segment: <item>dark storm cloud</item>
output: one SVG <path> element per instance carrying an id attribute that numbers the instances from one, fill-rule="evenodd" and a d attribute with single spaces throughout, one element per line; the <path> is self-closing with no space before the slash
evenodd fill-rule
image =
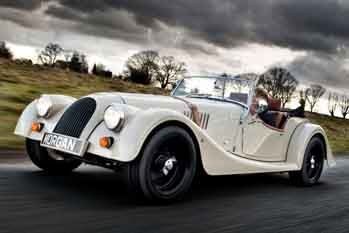
<path id="1" fill-rule="evenodd" d="M 147 37 L 138 35 L 150 29 L 154 32 L 162 31 L 159 22 L 174 28 L 184 28 L 189 38 L 195 38 L 220 47 L 229 48 L 247 43 L 255 43 L 285 47 L 297 50 L 319 51 L 325 53 L 336 53 L 338 46 L 347 46 L 349 39 L 349 1 L 341 0 L 240 0 L 117 0 L 39 0 L 1 0 L 0 5 L 25 10 L 32 10 L 38 8 L 42 2 L 51 2 L 46 14 L 50 16 L 80 24 L 76 29 L 77 31 L 103 37 L 110 37 L 134 41 L 135 35 L 137 41 Z"/>
<path id="2" fill-rule="evenodd" d="M 347 45 L 349 37 L 349 28 L 347 24 L 349 20 L 349 2 L 336 0 L 309 0 L 305 1 L 301 0 L 219 0 L 190 0 L 163 1 L 157 0 L 94 0 L 82 3 L 78 0 L 60 0 L 61 4 L 67 8 L 71 8 L 81 13 L 91 13 L 97 11 L 104 12 L 108 9 L 124 9 L 133 14 L 136 21 L 139 25 L 152 28 L 157 26 L 156 21 L 165 22 L 167 25 L 186 28 L 192 35 L 222 47 L 233 47 L 244 43 L 253 42 L 290 48 L 300 50 L 308 50 L 335 53 L 339 45 Z"/>
<path id="3" fill-rule="evenodd" d="M 208 42 L 216 44 L 224 47 L 238 44 L 241 39 L 245 36 L 240 33 L 248 30 L 244 29 L 245 25 L 241 23 L 241 19 L 243 4 L 238 2 L 233 4 L 228 1 L 222 0 L 216 1 L 200 0 L 188 1 L 184 0 L 170 1 L 161 1 L 155 0 L 143 1 L 139 0 L 131 1 L 122 0 L 114 1 L 110 0 L 96 1 L 90 1 L 82 6 L 81 1 L 71 0 L 61 0 L 60 2 L 63 6 L 74 9 L 83 13 L 92 13 L 98 11 L 104 12 L 108 9 L 122 9 L 126 10 L 132 14 L 135 21 L 144 27 L 158 30 L 158 22 L 164 23 L 170 26 L 185 28 L 193 35 Z"/>
<path id="4" fill-rule="evenodd" d="M 80 21 L 84 20 L 84 16 L 80 14 L 78 14 L 75 10 L 58 6 L 53 5 L 53 6 L 48 7 L 47 11 L 46 9 L 46 14 L 51 15 L 58 18 L 73 21 Z"/>
<path id="5" fill-rule="evenodd" d="M 53 16 L 57 18 L 70 21 L 73 23 L 72 27 L 75 31 L 86 34 L 91 35 L 109 38 L 115 38 L 127 41 L 135 42 L 140 43 L 145 41 L 147 36 L 147 29 L 137 24 L 130 13 L 124 10 L 118 9 L 109 8 L 104 11 L 98 10 L 87 12 L 81 12 L 73 8 L 67 8 L 65 7 L 52 5 L 46 10 L 46 14 Z"/>
<path id="6" fill-rule="evenodd" d="M 42 2 L 47 1 L 45 0 L 1 0 L 0 3 L 0 7 L 6 7 L 18 9 L 29 10 L 33 10 L 39 7 L 40 7 Z"/>
<path id="7" fill-rule="evenodd" d="M 331 56 L 320 54 L 311 53 L 309 54 L 298 58 L 289 64 L 287 68 L 291 71 L 291 73 L 300 79 L 307 82 L 309 84 L 314 83 L 323 85 L 325 87 L 333 87 L 339 89 L 344 89 L 349 87 L 349 72 L 345 65 L 345 59 L 340 56 Z"/>

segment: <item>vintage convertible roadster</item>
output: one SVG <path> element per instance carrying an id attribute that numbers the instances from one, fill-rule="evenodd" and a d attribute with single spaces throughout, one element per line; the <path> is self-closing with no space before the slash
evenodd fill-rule
<path id="1" fill-rule="evenodd" d="M 318 125 L 313 124 L 304 118 L 285 114 L 283 125 L 278 127 L 269 125 L 260 118 L 259 114 L 266 111 L 285 112 L 278 106 L 271 108 L 271 103 L 255 97 L 256 79 L 233 77 L 189 77 L 180 81 L 169 97 L 165 96 L 123 93 L 97 93 L 77 99 L 60 95 L 43 95 L 28 105 L 22 113 L 15 130 L 15 134 L 25 137 L 27 152 L 33 163 L 38 167 L 50 173 L 64 173 L 74 171 L 82 162 L 107 168 L 126 170 L 128 181 L 133 191 L 151 200 L 167 201 L 181 199 L 189 189 L 199 170 L 209 175 L 223 175 L 278 172 L 289 172 L 290 178 L 298 184 L 308 186 L 316 184 L 320 178 L 324 165 L 334 166 L 335 162 L 324 130 Z"/>

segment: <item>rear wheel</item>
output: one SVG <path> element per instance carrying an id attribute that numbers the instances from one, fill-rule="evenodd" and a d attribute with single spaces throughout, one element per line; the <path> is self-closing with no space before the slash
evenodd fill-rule
<path id="1" fill-rule="evenodd" d="M 160 130 L 153 136 L 151 138 L 145 146 L 139 158 L 131 164 L 129 166 L 128 174 L 129 182 L 133 188 L 133 192 L 140 194 L 150 200 L 165 202 L 181 199 L 190 188 L 196 173 L 197 157 L 197 153 L 195 145 L 190 135 L 182 128 L 174 126 L 170 126 Z"/>
<path id="2" fill-rule="evenodd" d="M 80 166 L 82 162 L 73 158 L 65 158 L 59 155 L 52 151 L 40 146 L 40 142 L 29 139 L 26 139 L 26 145 L 27 153 L 33 163 L 38 167 L 47 172 L 52 173 L 61 174 L 68 173 Z"/>
<path id="3" fill-rule="evenodd" d="M 290 179 L 294 182 L 299 185 L 306 186 L 311 186 L 317 183 L 321 175 L 323 168 L 324 161 L 326 152 L 325 150 L 325 146 L 322 140 L 318 137 L 313 137 L 308 145 L 304 156 L 302 168 L 300 171 L 294 171 L 289 173 Z"/>

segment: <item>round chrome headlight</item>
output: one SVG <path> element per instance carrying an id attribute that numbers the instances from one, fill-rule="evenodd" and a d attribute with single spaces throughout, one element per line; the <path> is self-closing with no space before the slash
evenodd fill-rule
<path id="1" fill-rule="evenodd" d="M 108 129 L 113 130 L 117 130 L 121 129 L 122 126 L 125 118 L 125 114 L 122 110 L 118 109 L 113 106 L 111 106 L 107 108 L 104 115 L 104 121 Z"/>
<path id="2" fill-rule="evenodd" d="M 36 105 L 38 115 L 41 117 L 45 117 L 48 116 L 49 112 L 53 105 L 52 100 L 47 96 L 43 96 L 39 98 Z"/>

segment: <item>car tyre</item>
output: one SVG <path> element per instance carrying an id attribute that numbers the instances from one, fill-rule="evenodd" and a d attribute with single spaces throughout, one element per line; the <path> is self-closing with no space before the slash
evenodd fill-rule
<path id="1" fill-rule="evenodd" d="M 40 146 L 40 142 L 38 141 L 33 140 L 29 139 L 26 139 L 26 147 L 27 153 L 32 162 L 39 168 L 49 173 L 60 174 L 64 174 L 69 173 L 80 166 L 82 162 L 76 159 L 72 158 L 67 159 L 63 158 L 61 160 L 57 160 L 50 156 L 48 150 L 45 148 Z"/>
<path id="2" fill-rule="evenodd" d="M 318 183 L 323 169 L 326 152 L 325 146 L 323 140 L 318 137 L 313 137 L 310 141 L 306 149 L 303 161 L 302 168 L 300 171 L 295 171 L 289 172 L 290 179 L 297 185 L 306 186 L 312 186 Z"/>
<path id="3" fill-rule="evenodd" d="M 176 126 L 168 126 L 157 131 L 146 143 L 141 153 L 135 161 L 129 164 L 128 173 L 128 181 L 131 187 L 133 193 L 140 194 L 148 200 L 164 203 L 182 199 L 189 190 L 196 174 L 197 166 L 197 152 L 195 144 L 190 134 L 185 130 Z"/>

